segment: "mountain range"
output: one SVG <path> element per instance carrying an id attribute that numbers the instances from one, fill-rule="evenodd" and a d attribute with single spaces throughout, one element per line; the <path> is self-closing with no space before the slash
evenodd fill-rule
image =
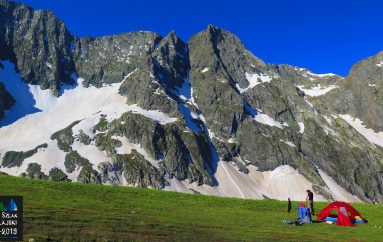
<path id="1" fill-rule="evenodd" d="M 211 25 L 186 41 L 179 38 L 174 31 L 163 37 L 155 32 L 141 31 L 95 38 L 91 37 L 80 38 L 70 33 L 63 22 L 50 11 L 35 10 L 23 4 L 7 1 L 0 2 L 0 171 L 11 175 L 65 182 L 70 181 L 90 183 L 135 186 L 174 191 L 246 198 L 263 198 L 304 200 L 307 188 L 314 191 L 317 200 L 336 200 L 383 203 L 383 52 L 355 63 L 346 77 L 331 74 L 315 74 L 304 68 L 283 64 L 267 64 L 249 52 L 237 36 L 227 31 Z"/>

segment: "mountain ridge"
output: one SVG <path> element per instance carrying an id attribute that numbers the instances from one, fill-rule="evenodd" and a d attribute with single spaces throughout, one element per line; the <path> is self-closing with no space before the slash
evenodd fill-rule
<path id="1" fill-rule="evenodd" d="M 43 122 L 63 110 L 74 117 L 59 125 L 52 124 L 45 132 L 61 132 L 54 140 L 43 139 L 23 151 L 31 150 L 45 142 L 49 148 L 37 153 L 40 158 L 31 157 L 22 167 L 33 166 L 22 175 L 43 178 L 54 165 L 43 162 L 43 156 L 62 157 L 53 163 L 61 166 L 62 173 L 48 178 L 59 180 L 66 175 L 77 181 L 129 185 L 180 190 L 231 196 L 263 198 L 267 194 L 278 198 L 290 196 L 287 186 L 297 187 L 296 176 L 324 199 L 336 199 L 338 187 L 334 188 L 333 181 L 347 193 L 367 202 L 382 201 L 382 153 L 378 131 L 383 130 L 381 122 L 382 96 L 379 91 L 381 76 L 379 54 L 355 64 L 346 78 L 331 74 L 315 74 L 306 69 L 287 65 L 267 64 L 249 52 L 236 35 L 211 25 L 184 42 L 172 31 L 165 38 L 153 32 L 133 32 L 95 38 L 73 36 L 54 15 L 37 11 L 20 4 L 0 1 L 0 19 L 4 20 L 0 26 L 0 59 L 13 61 L 14 67 L 5 63 L 8 69 L 16 68 L 30 90 L 37 83 L 42 90 L 33 89 L 33 96 L 41 111 L 0 128 L 0 134 L 11 134 L 20 122 Z M 279 193 L 268 192 L 265 174 L 275 170 Z M 64 101 L 74 98 L 83 105 L 81 110 L 66 108 Z M 355 123 L 357 117 L 374 129 L 367 136 L 366 127 Z M 2 163 L 2 171 L 12 170 L 12 159 Z M 116 101 L 115 106 L 102 97 L 102 89 Z M 76 167 L 72 172 L 65 171 L 64 159 Z M 22 146 L 24 133 L 12 136 Z M 6 152 L 15 151 L 0 147 L 0 158 L 4 159 Z M 39 100 L 46 95 L 44 90 L 50 90 L 55 97 Z M 364 76 L 375 86 L 363 85 Z M 286 169 L 295 175 L 287 176 Z M 89 155 L 90 150 L 99 157 Z M 0 142 L 10 141 L 4 137 Z M 98 96 L 91 98 L 91 92 Z M 11 27 L 16 24 L 18 31 Z"/>

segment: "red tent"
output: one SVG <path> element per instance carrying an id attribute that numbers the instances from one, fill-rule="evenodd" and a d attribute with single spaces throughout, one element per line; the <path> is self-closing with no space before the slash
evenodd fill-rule
<path id="1" fill-rule="evenodd" d="M 338 201 L 330 204 L 321 211 L 317 217 L 318 220 L 323 220 L 333 214 L 337 214 L 337 217 L 336 224 L 340 226 L 353 226 L 352 220 L 354 220 L 355 216 L 359 216 L 362 220 L 363 219 L 359 212 L 349 204 L 345 202 L 338 202 Z"/>

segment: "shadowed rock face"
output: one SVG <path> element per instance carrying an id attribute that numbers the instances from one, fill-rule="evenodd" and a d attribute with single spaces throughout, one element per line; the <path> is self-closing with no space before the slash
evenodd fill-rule
<path id="1" fill-rule="evenodd" d="M 15 101 L 14 99 L 6 89 L 3 83 L 0 82 L 0 118 L 1 120 L 4 116 L 4 110 L 8 110 L 9 109 L 14 105 Z M 1 72 L 1 68 L 0 70 Z"/>
<path id="2" fill-rule="evenodd" d="M 89 161 L 75 154 L 72 146 L 74 139 L 71 126 L 62 128 L 59 138 L 62 150 L 67 153 L 67 164 L 71 172 L 81 166 L 78 180 L 84 182 L 119 184 L 123 177 L 129 184 L 160 189 L 168 184 L 166 177 L 213 186 L 217 184 L 214 177 L 218 160 L 234 164 L 241 172 L 248 173 L 248 165 L 254 165 L 261 171 L 272 170 L 282 165 L 289 165 L 296 169 L 314 185 L 314 190 L 327 198 L 331 199 L 325 182 L 320 175 L 320 171 L 325 172 L 346 190 L 364 201 L 383 201 L 383 148 L 372 144 L 338 115 L 349 114 L 362 120 L 367 127 L 383 132 L 383 97 L 381 89 L 383 82 L 383 54 L 379 53 L 354 65 L 346 78 L 335 75 L 316 75 L 305 69 L 286 65 L 269 65 L 250 53 L 236 36 L 229 32 L 210 25 L 207 29 L 195 35 L 186 43 L 173 32 L 164 37 L 152 32 L 138 32 L 95 38 L 78 38 L 70 34 L 63 23 L 48 11 L 34 10 L 22 4 L 0 1 L 0 60 L 12 60 L 26 83 L 38 85 L 43 89 L 51 89 L 56 96 L 60 95 L 62 84 L 72 84 L 77 77 L 84 78 L 84 86 L 95 86 L 99 88 L 112 83 L 121 82 L 119 93 L 126 97 L 126 102 L 147 110 L 158 110 L 177 120 L 170 123 L 162 124 L 139 113 L 127 112 L 120 117 L 110 122 L 103 120 L 92 129 L 98 134 L 93 138 L 83 134 L 81 139 L 85 145 L 94 145 L 99 149 L 106 152 L 111 162 L 101 162 L 96 171 Z M 158 167 L 149 162 L 148 158 L 135 151 L 130 154 L 119 154 L 116 149 L 123 145 L 115 136 L 126 138 L 142 147 L 150 158 L 158 162 Z M 5 89 L 0 80 L 0 119 L 3 115 L 3 109 L 10 109 L 15 101 Z M 34 164 L 26 174 L 30 177 L 46 177 Z M 63 171 L 53 170 L 51 176 L 58 180 L 68 180 Z M 319 95 L 309 91 L 326 87 L 334 87 Z"/>
<path id="3" fill-rule="evenodd" d="M 50 88 L 57 96 L 61 83 L 72 83 L 71 75 L 74 70 L 74 64 L 71 51 L 71 45 L 75 42 L 74 38 L 67 30 L 63 22 L 58 19 L 52 12 L 48 11 L 33 10 L 25 5 L 18 4 L 13 2 L 0 1 L 0 17 L 1 21 L 0 32 L 0 59 L 10 59 L 17 67 L 26 82 L 39 85 L 44 89 Z"/>

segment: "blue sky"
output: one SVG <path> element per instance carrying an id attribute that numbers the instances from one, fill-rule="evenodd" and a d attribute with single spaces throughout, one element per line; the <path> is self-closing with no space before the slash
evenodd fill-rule
<path id="1" fill-rule="evenodd" d="M 249 50 L 267 63 L 285 63 L 308 68 L 317 73 L 324 73 L 331 72 L 343 75 L 347 75 L 351 65 L 360 60 L 383 50 L 383 19 L 382 15 L 383 3 L 377 0 L 281 0 L 246 1 L 238 0 L 233 1 L 193 0 L 186 1 L 178 0 L 138 0 L 134 1 L 112 0 L 67 0 L 63 1 L 55 0 L 19 0 L 37 9 L 51 9 L 64 21 L 71 32 L 79 36 L 99 36 L 139 30 L 150 30 L 165 35 L 173 29 L 184 40 L 188 40 L 192 35 L 206 28 L 209 23 L 232 32 L 238 36 Z"/>

